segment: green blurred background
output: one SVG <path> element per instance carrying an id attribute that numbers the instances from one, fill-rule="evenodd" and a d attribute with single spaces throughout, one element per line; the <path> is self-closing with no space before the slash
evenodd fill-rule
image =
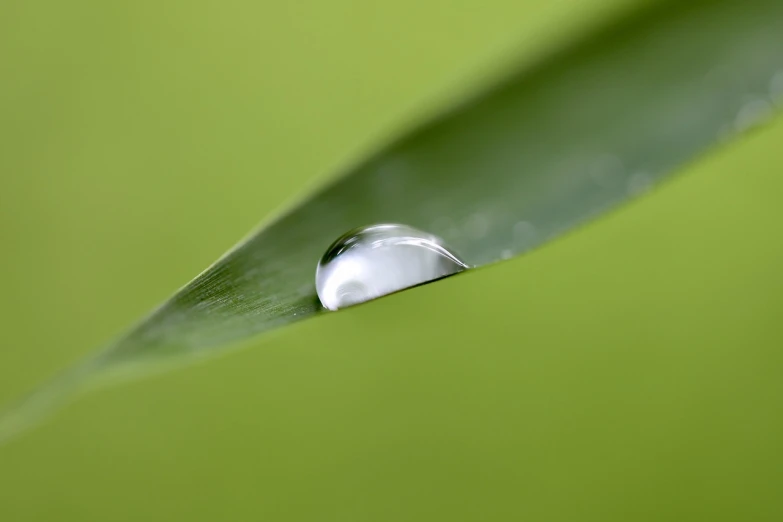
<path id="1" fill-rule="evenodd" d="M 783 390 L 783 247 L 779 241 L 783 187 L 783 121 L 778 121 L 702 159 L 649 196 L 524 257 L 286 328 L 213 360 L 85 396 L 42 427 L 0 449 L 0 521 L 189 520 L 772 520 L 783 519 L 783 422 L 779 413 Z M 0 404 L 7 403 L 111 339 L 205 267 L 265 217 L 320 182 L 335 169 L 516 60 L 530 61 L 631 3 L 618 0 L 502 1 L 369 3 L 352 1 L 278 3 L 208 2 L 12 2 L 0 7 L 0 268 L 6 277 L 0 297 Z"/>

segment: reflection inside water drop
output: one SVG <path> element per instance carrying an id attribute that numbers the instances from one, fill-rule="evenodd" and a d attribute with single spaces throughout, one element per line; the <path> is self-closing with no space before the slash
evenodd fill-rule
<path id="1" fill-rule="evenodd" d="M 319 299 L 325 308 L 335 310 L 374 299 L 381 296 L 460 272 L 469 267 L 447 247 L 440 238 L 405 225 L 393 224 L 378 224 L 354 229 L 337 239 L 328 249 L 318 264 L 316 272 L 316 288 Z"/>

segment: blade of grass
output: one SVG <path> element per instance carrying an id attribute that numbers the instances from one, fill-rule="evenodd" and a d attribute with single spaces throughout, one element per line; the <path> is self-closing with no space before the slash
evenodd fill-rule
<path id="1" fill-rule="evenodd" d="M 338 180 L 241 243 L 88 364 L 36 392 L 0 420 L 0 442 L 25 427 L 56 402 L 101 376 L 129 369 L 148 369 L 152 363 L 183 360 L 322 312 L 312 285 L 317 258 L 334 238 L 352 227 L 375 222 L 401 222 L 438 234 L 461 253 L 469 264 L 479 266 L 524 252 L 641 193 L 707 148 L 728 140 L 769 117 L 783 90 L 783 4 L 775 0 L 700 0 L 692 3 L 666 2 L 619 21 L 543 59 L 538 66 L 516 72 L 498 84 L 407 135 L 345 173 Z"/>

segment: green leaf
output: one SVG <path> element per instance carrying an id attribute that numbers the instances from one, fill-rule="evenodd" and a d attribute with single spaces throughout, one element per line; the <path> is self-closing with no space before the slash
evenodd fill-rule
<path id="1" fill-rule="evenodd" d="M 0 420 L 0 440 L 11 436 L 68 394 L 100 377 L 185 360 L 322 312 L 313 289 L 315 263 L 334 238 L 355 226 L 379 222 L 402 222 L 442 236 L 470 265 L 481 266 L 524 252 L 641 193 L 702 152 L 768 119 L 783 90 L 783 4 L 774 0 L 717 0 L 686 3 L 668 2 L 616 22 L 542 59 L 538 65 L 514 72 L 488 91 L 482 92 L 408 134 L 346 172 L 333 183 L 266 226 L 224 256 L 163 305 L 92 360 L 36 392 Z"/>

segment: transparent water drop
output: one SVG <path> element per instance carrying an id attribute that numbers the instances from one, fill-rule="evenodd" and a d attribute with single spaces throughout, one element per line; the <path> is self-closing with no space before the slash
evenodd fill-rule
<path id="1" fill-rule="evenodd" d="M 316 288 L 319 299 L 326 309 L 335 310 L 374 299 L 394 292 L 461 272 L 468 267 L 440 238 L 409 226 L 397 224 L 378 224 L 351 230 L 336 240 L 328 249 L 318 264 L 316 272 Z"/>

